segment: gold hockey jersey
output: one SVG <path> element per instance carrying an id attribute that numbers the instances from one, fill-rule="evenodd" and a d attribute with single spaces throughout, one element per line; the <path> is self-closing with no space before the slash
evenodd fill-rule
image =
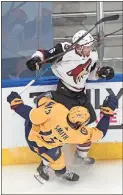
<path id="1" fill-rule="evenodd" d="M 30 119 L 33 124 L 30 132 L 28 138 L 31 141 L 35 141 L 39 147 L 45 147 L 49 149 L 60 146 L 62 146 L 65 144 L 81 144 L 86 142 L 90 140 L 93 141 L 100 140 L 103 136 L 103 132 L 96 128 L 97 127 L 92 127 L 82 126 L 78 129 L 77 130 L 73 129 L 68 125 L 67 120 L 67 116 L 69 112 L 69 110 L 63 105 L 55 102 L 47 97 L 43 97 L 40 101 L 39 107 L 37 108 L 32 109 L 30 113 Z"/>

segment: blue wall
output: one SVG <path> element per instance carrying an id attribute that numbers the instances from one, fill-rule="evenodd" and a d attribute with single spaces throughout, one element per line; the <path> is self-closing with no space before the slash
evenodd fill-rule
<path id="1" fill-rule="evenodd" d="M 7 80 L 2 80 L 2 88 L 15 87 L 26 86 L 31 80 L 35 79 L 34 77 L 30 78 L 32 77 L 28 78 L 25 78 L 24 80 L 24 78 L 20 80 L 11 80 L 13 81 Z M 37 81 L 33 84 L 33 86 L 38 85 L 54 85 L 58 83 L 58 78 L 55 76 L 44 76 L 46 77 L 42 77 Z M 104 79 L 100 79 L 96 81 L 92 81 L 88 80 L 87 83 L 94 83 L 107 82 L 107 86 L 108 86 L 108 82 L 123 82 L 123 75 L 121 74 L 116 74 L 114 78 L 112 80 L 108 81 L 107 81 Z"/>

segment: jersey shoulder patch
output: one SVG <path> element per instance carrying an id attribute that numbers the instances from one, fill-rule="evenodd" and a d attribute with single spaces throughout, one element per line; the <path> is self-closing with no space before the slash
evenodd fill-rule
<path id="1" fill-rule="evenodd" d="M 63 51 L 66 51 L 71 45 L 71 43 L 67 42 L 61 42 L 62 47 Z"/>
<path id="2" fill-rule="evenodd" d="M 51 52 L 51 54 L 55 52 L 56 49 L 55 48 L 51 48 L 49 51 L 50 54 Z"/>

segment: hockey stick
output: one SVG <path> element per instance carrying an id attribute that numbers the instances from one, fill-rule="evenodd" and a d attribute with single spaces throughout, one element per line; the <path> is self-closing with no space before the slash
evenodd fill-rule
<path id="1" fill-rule="evenodd" d="M 111 21 L 116 20 L 119 18 L 119 15 L 111 15 L 113 16 L 108 16 L 101 19 L 87 32 L 83 35 L 74 43 L 64 52 L 61 53 L 47 59 L 40 63 L 41 65 L 44 64 L 50 60 L 56 58 L 56 57 L 60 57 L 60 58 L 68 52 L 72 50 L 76 44 L 88 34 L 98 25 L 103 22 Z M 51 65 L 50 64 L 47 68 L 40 72 L 38 76 L 33 80 L 29 82 L 19 94 L 20 95 L 29 87 L 37 81 L 44 73 L 45 72 L 49 69 L 50 69 Z"/>

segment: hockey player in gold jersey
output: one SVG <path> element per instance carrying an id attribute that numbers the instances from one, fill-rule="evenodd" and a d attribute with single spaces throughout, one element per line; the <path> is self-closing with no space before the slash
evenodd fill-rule
<path id="1" fill-rule="evenodd" d="M 86 143 L 89 141 L 94 141 L 102 139 L 106 134 L 109 126 L 109 122 L 110 116 L 112 116 L 114 111 L 117 106 L 117 100 L 115 96 L 108 96 L 104 101 L 102 106 L 101 111 L 104 115 L 97 125 L 96 127 L 87 127 L 86 124 L 90 120 L 90 115 L 87 109 L 81 106 L 74 107 L 69 111 L 64 105 L 57 103 L 45 94 L 41 95 L 37 100 L 37 107 L 33 108 L 29 106 L 24 104 L 20 96 L 16 92 L 12 92 L 7 98 L 8 103 L 9 102 L 12 109 L 21 116 L 25 119 L 25 131 L 26 139 L 31 150 L 37 153 L 42 159 L 41 163 L 37 169 L 39 175 L 34 176 L 39 180 L 42 178 L 48 181 L 49 177 L 48 168 L 49 166 L 54 170 L 56 175 L 61 177 L 70 181 L 77 181 L 80 177 L 75 173 L 69 171 L 66 167 L 64 159 L 64 154 L 61 150 L 61 147 L 65 144 L 73 144 Z"/>

